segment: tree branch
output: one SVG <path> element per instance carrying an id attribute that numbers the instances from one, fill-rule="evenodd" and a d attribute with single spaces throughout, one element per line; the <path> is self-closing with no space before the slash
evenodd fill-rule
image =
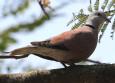
<path id="1" fill-rule="evenodd" d="M 43 3 L 42 5 L 41 0 L 37 0 L 42 10 L 49 20 L 49 18 L 50 18 L 48 14 L 44 8 Z"/>
<path id="2" fill-rule="evenodd" d="M 11 59 L 11 58 L 15 59 L 19 59 L 24 58 L 29 56 L 28 53 L 27 55 L 17 56 L 12 56 L 0 55 L 0 59 Z"/>
<path id="3" fill-rule="evenodd" d="M 24 73 L 12 74 L 1 74 L 0 77 L 0 83 L 115 83 L 115 65 L 113 64 L 101 64 L 99 65 L 78 65 L 74 67 L 69 67 L 65 69 L 65 68 L 60 69 L 56 69 L 48 71 L 41 71 L 43 72 L 37 71 L 33 71 Z"/>

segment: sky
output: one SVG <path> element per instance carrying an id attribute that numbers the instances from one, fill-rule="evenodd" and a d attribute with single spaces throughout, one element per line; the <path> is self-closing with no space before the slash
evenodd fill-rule
<path id="1" fill-rule="evenodd" d="M 59 34 L 63 32 L 71 29 L 71 27 L 69 25 L 68 27 L 66 26 L 68 22 L 72 19 L 72 13 L 78 13 L 78 11 L 82 8 L 84 9 L 86 13 L 90 13 L 86 11 L 89 4 L 89 0 L 72 0 L 76 2 L 71 3 L 63 8 L 57 11 L 56 10 L 56 14 L 62 14 L 62 16 L 58 17 L 46 22 L 46 23 L 38 28 L 31 32 L 19 32 L 11 35 L 18 40 L 18 43 L 13 45 L 10 45 L 7 50 L 8 51 L 18 48 L 23 47 L 29 45 L 31 41 L 40 41 L 45 40 L 49 38 Z M 114 45 L 115 39 L 112 40 L 110 37 L 111 33 L 110 35 L 111 29 L 111 25 L 109 25 L 100 43 L 97 44 L 97 47 L 94 52 L 91 56 L 90 59 L 106 63 L 115 63 L 115 47 Z M 38 69 L 42 68 L 47 69 L 53 69 L 63 67 L 59 62 L 51 61 L 40 58 L 33 55 L 32 55 L 27 58 L 21 60 L 24 62 L 22 64 L 20 59 L 20 63 L 20 68 L 16 70 L 12 72 L 19 72 L 22 70 L 20 69 L 22 67 L 28 64 L 30 64 L 34 67 L 38 68 Z M 10 20 L 9 24 L 6 25 L 4 21 L 1 21 L 4 26 L 8 26 L 13 24 L 14 23 L 21 22 L 25 22 L 23 21 L 28 19 L 32 20 L 31 19 L 29 16 L 30 15 L 33 13 L 39 16 L 44 13 L 41 13 L 39 5 L 38 5 L 36 1 L 36 3 L 32 3 L 32 4 L 29 10 L 24 14 L 18 17 L 18 19 L 13 18 L 12 16 L 6 19 L 9 21 Z M 58 6 L 61 2 L 62 4 L 62 0 L 51 0 L 51 4 L 49 4 L 53 7 Z M 13 65 L 17 64 L 17 63 L 19 60 L 10 59 L 12 60 L 7 60 L 6 64 L 8 65 L 12 64 Z M 3 25 L 0 25 L 0 27 L 1 29 Z M 24 17 L 26 18 L 23 20 L 22 19 Z M 94 1 L 96 0 L 91 0 Z"/>

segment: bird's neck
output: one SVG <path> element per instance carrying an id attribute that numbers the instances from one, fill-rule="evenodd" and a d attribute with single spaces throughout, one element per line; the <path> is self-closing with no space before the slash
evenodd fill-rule
<path id="1" fill-rule="evenodd" d="M 87 19 L 86 23 L 84 24 L 89 25 L 95 27 L 95 28 L 99 28 L 102 23 L 102 20 L 101 22 L 97 19 L 93 20 L 95 19 Z"/>
<path id="2" fill-rule="evenodd" d="M 90 28 L 95 29 L 97 28 L 89 24 L 85 24 L 85 26 L 92 27 Z"/>
<path id="3" fill-rule="evenodd" d="M 100 24 L 89 21 L 88 20 L 85 24 L 85 25 L 89 25 L 95 28 L 97 28 L 101 25 Z"/>

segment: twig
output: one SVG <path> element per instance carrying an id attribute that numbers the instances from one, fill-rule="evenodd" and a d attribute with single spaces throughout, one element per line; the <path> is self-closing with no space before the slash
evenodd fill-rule
<path id="1" fill-rule="evenodd" d="M 41 8 L 44 13 L 48 18 L 49 19 L 50 18 L 48 14 L 45 10 L 41 2 L 41 0 L 37 0 Z"/>

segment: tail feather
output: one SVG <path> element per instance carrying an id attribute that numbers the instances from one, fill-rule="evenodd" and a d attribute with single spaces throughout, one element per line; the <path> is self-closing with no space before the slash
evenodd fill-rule
<path id="1" fill-rule="evenodd" d="M 10 55 L 13 56 L 19 55 L 19 56 L 27 54 L 34 54 L 40 57 L 51 60 L 59 61 L 60 62 L 66 59 L 65 57 L 67 57 L 67 54 L 68 52 L 64 50 L 54 49 L 40 46 L 38 47 L 32 46 L 28 46 L 30 47 L 25 47 L 13 50 L 13 52 L 12 50 Z"/>

